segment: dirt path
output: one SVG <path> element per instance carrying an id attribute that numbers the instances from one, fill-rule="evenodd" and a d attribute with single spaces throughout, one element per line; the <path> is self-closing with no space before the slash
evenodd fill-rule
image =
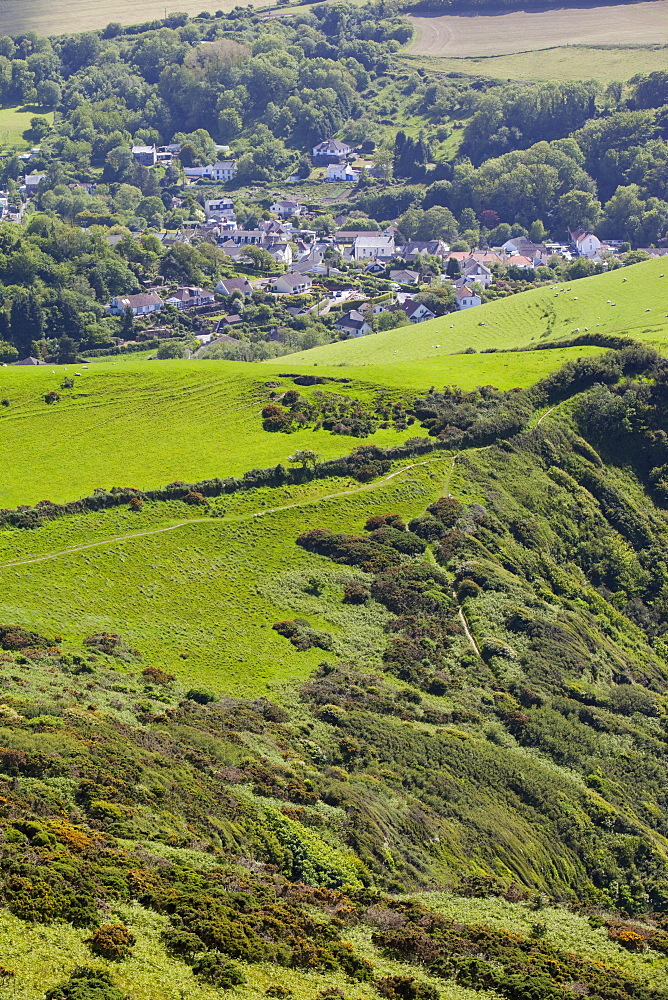
<path id="1" fill-rule="evenodd" d="M 556 407 L 559 404 L 555 404 L 548 409 L 545 413 L 541 415 L 536 424 L 534 428 L 535 429 L 540 426 L 544 418 L 548 416 Z"/>
<path id="2" fill-rule="evenodd" d="M 202 517 L 189 519 L 168 526 L 123 534 L 99 541 L 87 543 L 33 557 L 12 560 L 0 564 L 0 569 L 32 564 L 91 549 L 110 545 L 127 540 L 168 532 L 193 524 L 210 523 L 221 523 L 246 520 L 298 507 L 307 506 L 331 499 L 335 499 L 376 489 L 384 485 L 389 481 L 413 468 L 427 465 L 442 459 L 432 458 L 419 462 L 412 463 L 390 473 L 380 480 L 351 489 L 271 508 L 223 517 Z M 454 458 L 451 458 L 451 472 L 454 465 Z"/>
<path id="3" fill-rule="evenodd" d="M 467 637 L 470 643 L 478 656 L 482 656 L 475 639 L 470 630 L 465 616 L 461 606 L 458 606 L 458 612 L 461 623 Z M 453 588 L 453 595 L 456 601 L 458 600 Z"/>

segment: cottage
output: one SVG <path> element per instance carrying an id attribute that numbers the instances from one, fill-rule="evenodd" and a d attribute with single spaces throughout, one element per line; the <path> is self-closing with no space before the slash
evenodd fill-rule
<path id="1" fill-rule="evenodd" d="M 354 337 L 363 336 L 371 332 L 372 328 L 364 314 L 358 310 L 354 309 L 342 315 L 334 324 L 334 327 L 341 332 Z"/>
<path id="2" fill-rule="evenodd" d="M 251 297 L 253 289 L 251 284 L 246 277 L 233 277 L 220 279 L 215 287 L 215 291 L 222 295 L 230 296 L 236 291 L 241 292 L 245 298 Z"/>
<path id="3" fill-rule="evenodd" d="M 143 315 L 159 311 L 163 304 L 163 300 L 158 296 L 156 292 L 151 291 L 125 296 L 116 296 L 112 299 L 108 310 L 113 314 L 118 315 L 124 315 L 126 310 L 130 309 L 133 315 Z"/>
<path id="4" fill-rule="evenodd" d="M 366 235 L 355 238 L 353 245 L 353 256 L 356 261 L 368 259 L 389 259 L 394 255 L 395 251 L 394 237 L 390 235 L 384 236 L 373 236 Z"/>
<path id="5" fill-rule="evenodd" d="M 352 151 L 350 146 L 345 143 L 330 138 L 321 142 L 314 146 L 312 151 L 314 160 L 320 163 L 327 163 L 333 160 L 339 160 L 350 155 Z"/>
<path id="6" fill-rule="evenodd" d="M 24 366 L 37 366 L 47 364 L 43 360 L 30 356 L 22 360 L 12 363 L 13 365 Z"/>
<path id="7" fill-rule="evenodd" d="M 186 177 L 192 180 L 202 179 L 217 182 L 227 182 L 233 180 L 236 173 L 236 162 L 231 160 L 218 161 L 213 164 L 197 167 L 188 167 L 184 168 L 184 173 Z"/>
<path id="8" fill-rule="evenodd" d="M 406 284 L 415 285 L 419 284 L 420 276 L 418 272 L 404 269 L 390 270 L 390 279 L 395 282 L 402 284 Z"/>
<path id="9" fill-rule="evenodd" d="M 303 207 L 297 201 L 287 199 L 274 202 L 270 207 L 270 211 L 278 215 L 282 219 L 288 219 L 294 216 L 298 216 L 303 212 Z"/>
<path id="10" fill-rule="evenodd" d="M 330 163 L 327 167 L 325 181 L 339 181 L 355 183 L 359 180 L 360 172 L 345 161 L 335 161 Z"/>
<path id="11" fill-rule="evenodd" d="M 470 289 L 466 284 L 457 289 L 456 294 L 456 301 L 458 309 L 463 310 L 480 305 L 482 302 L 481 298 Z"/>
<path id="12" fill-rule="evenodd" d="M 408 300 L 403 304 L 402 308 L 411 323 L 418 323 L 435 318 L 435 314 L 423 303 L 412 300 Z"/>
<path id="13" fill-rule="evenodd" d="M 358 237 L 381 237 L 383 234 L 378 230 L 339 230 L 334 235 L 334 240 L 337 245 L 348 245 L 352 246 Z"/>
<path id="14" fill-rule="evenodd" d="M 593 233 L 579 229 L 574 231 L 568 230 L 572 244 L 579 255 L 587 257 L 594 257 L 600 250 L 602 245 L 601 242 Z"/>
<path id="15" fill-rule="evenodd" d="M 182 286 L 166 300 L 167 304 L 172 305 L 179 310 L 215 304 L 215 299 L 214 293 L 197 286 Z"/>
<path id="16" fill-rule="evenodd" d="M 270 286 L 272 291 L 279 294 L 287 294 L 294 295 L 308 293 L 312 286 L 312 282 L 311 278 L 304 274 L 294 273 L 296 274 L 285 274 L 271 279 Z"/>
<path id="17" fill-rule="evenodd" d="M 365 273 L 376 275 L 384 274 L 386 270 L 387 265 L 385 261 L 373 260 L 365 267 Z"/>

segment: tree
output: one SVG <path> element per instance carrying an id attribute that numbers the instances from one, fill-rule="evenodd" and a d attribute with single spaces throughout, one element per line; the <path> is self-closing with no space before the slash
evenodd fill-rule
<path id="1" fill-rule="evenodd" d="M 461 276 L 461 268 L 458 259 L 454 257 L 449 257 L 446 268 L 446 275 L 453 280 L 455 280 Z"/>
<path id="2" fill-rule="evenodd" d="M 579 228 L 587 230 L 594 230 L 600 220 L 601 212 L 601 205 L 597 198 L 589 192 L 578 190 L 572 190 L 562 195 L 558 201 L 557 210 L 560 221 L 564 228 L 572 230 Z"/>
<path id="3" fill-rule="evenodd" d="M 0 340 L 0 362 L 10 364 L 19 359 L 19 352 L 12 344 L 4 340 Z"/>
<path id="4" fill-rule="evenodd" d="M 161 344 L 157 351 L 156 356 L 159 360 L 172 359 L 182 359 L 185 355 L 185 350 L 181 343 L 167 342 L 162 344 Z"/>
<path id="5" fill-rule="evenodd" d="M 77 358 L 77 344 L 70 336 L 62 336 L 58 341 L 58 350 L 57 363 L 62 364 L 75 363 Z"/>
<path id="6" fill-rule="evenodd" d="M 309 468 L 311 469 L 315 469 L 319 461 L 320 456 L 310 449 L 298 449 L 293 455 L 288 457 L 288 461 L 295 463 L 300 463 L 303 469 Z"/>
<path id="7" fill-rule="evenodd" d="M 39 302 L 34 293 L 21 290 L 17 293 L 12 302 L 10 314 L 10 323 L 11 339 L 18 352 L 21 359 L 29 356 L 32 348 L 32 343 L 42 339 L 44 330 L 44 321 L 43 312 Z"/>

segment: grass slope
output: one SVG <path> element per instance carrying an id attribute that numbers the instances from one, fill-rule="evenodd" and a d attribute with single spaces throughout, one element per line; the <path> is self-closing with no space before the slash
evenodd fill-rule
<path id="1" fill-rule="evenodd" d="M 536 289 L 456 314 L 412 326 L 316 348 L 290 356 L 290 365 L 378 365 L 390 362 L 404 364 L 473 348 L 478 351 L 490 348 L 501 350 L 546 341 L 559 341 L 585 329 L 603 334 L 630 333 L 651 341 L 662 338 L 668 328 L 668 278 L 662 276 L 666 270 L 666 261 L 655 259 L 605 274 Z M 275 366 L 277 361 L 263 363 Z"/>
<path id="2" fill-rule="evenodd" d="M 35 368 L 9 367 L 0 370 L 0 398 L 10 399 L 10 407 L 0 409 L 0 459 L 13 473 L 0 484 L 0 507 L 51 499 L 57 502 L 83 496 L 96 488 L 122 484 L 151 489 L 176 479 L 195 481 L 203 478 L 239 474 L 253 467 L 267 467 L 283 461 L 299 447 L 313 447 L 324 459 L 349 452 L 361 440 L 308 429 L 293 435 L 267 433 L 262 429 L 260 411 L 272 390 L 265 385 L 274 375 L 265 365 L 230 362 L 172 361 L 149 363 L 129 356 L 117 362 L 110 358 L 100 365 Z M 391 365 L 373 370 L 345 371 L 352 384 L 331 383 L 318 388 L 368 399 L 380 392 L 426 391 L 432 383 L 456 383 L 467 389 L 486 382 L 502 388 L 528 385 L 583 352 L 577 350 L 481 358 L 463 357 L 430 360 L 416 364 L 409 373 Z M 414 427 L 402 433 L 382 429 L 366 440 L 384 446 L 414 434 Z M 82 372 L 72 391 L 59 389 L 63 376 L 74 371 Z M 62 401 L 50 406 L 44 403 L 43 395 L 55 387 Z M 292 372 L 293 362 L 292 357 L 281 359 L 280 372 Z M 340 369 L 322 373 L 341 378 Z M 307 396 L 313 389 L 299 388 Z"/>
<path id="3" fill-rule="evenodd" d="M 665 68 L 667 52 L 666 47 L 657 45 L 628 46 L 565 45 L 497 56 L 475 56 L 467 57 L 406 55 L 406 63 L 413 68 L 423 67 L 429 71 L 454 72 L 506 80 L 596 80 L 606 83 L 612 81 L 627 80 L 638 73 L 648 73 Z"/>
<path id="4" fill-rule="evenodd" d="M 122 632 L 155 665 L 213 690 L 249 696 L 287 679 L 304 678 L 328 655 L 318 648 L 299 654 L 270 627 L 275 621 L 307 615 L 317 627 L 327 626 L 340 636 L 335 651 L 353 660 L 363 655 L 369 662 L 382 641 L 382 620 L 370 616 L 361 625 L 340 602 L 340 590 L 352 571 L 345 567 L 321 567 L 321 560 L 294 545 L 298 533 L 326 522 L 345 530 L 359 530 L 370 512 L 392 508 L 411 518 L 442 493 L 449 478 L 451 459 L 440 458 L 364 488 L 354 481 L 330 480 L 284 490 L 259 490 L 218 499 L 212 506 L 222 517 L 199 516 L 183 502 L 146 504 L 140 513 L 117 509 L 55 521 L 32 533 L 12 531 L 0 535 L 0 621 L 10 620 L 64 634 L 66 642 L 80 642 L 84 636 L 97 631 Z M 323 592 L 314 597 L 309 580 L 316 572 Z"/>

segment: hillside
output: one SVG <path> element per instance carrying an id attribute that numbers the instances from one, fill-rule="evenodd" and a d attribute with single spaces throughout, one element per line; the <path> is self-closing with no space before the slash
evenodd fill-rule
<path id="1" fill-rule="evenodd" d="M 96 508 L 2 512 L 1 554 L 0 883 L 0 976 L 28 1000 L 112 1000 L 276 997 L 435 1000 L 569 1000 L 574 990 L 606 1000 L 665 1000 L 668 894 L 665 743 L 668 726 L 668 643 L 665 637 L 665 566 L 668 559 L 666 361 L 640 346 L 579 359 L 523 392 L 434 390 L 410 402 L 422 436 L 405 445 L 288 475 L 271 468 L 261 489 L 216 488 L 194 506 L 185 486 L 165 500 L 135 491 L 98 494 Z"/>
<path id="2" fill-rule="evenodd" d="M 12 476 L 0 485 L 0 504 L 6 507 L 48 499 L 61 502 L 116 485 L 155 488 L 175 479 L 188 481 L 240 474 L 251 468 L 284 462 L 297 448 L 309 446 L 325 459 L 344 454 L 361 440 L 308 426 L 294 434 L 268 433 L 262 427 L 261 409 L 271 401 L 271 394 L 295 387 L 291 380 L 276 379 L 264 364 L 190 361 L 137 361 L 130 357 L 122 361 L 36 368 L 7 367 L 0 369 L 0 397 L 8 402 L 0 410 L 0 461 L 12 468 Z M 526 386 L 563 364 L 568 358 L 594 353 L 593 349 L 579 348 L 566 351 L 542 352 L 521 358 L 450 359 L 446 364 L 416 365 L 411 376 L 389 368 L 345 373 L 346 381 L 299 389 L 308 397 L 319 391 L 359 399 L 371 410 L 379 399 L 407 391 L 424 391 L 435 379 L 472 389 L 482 381 L 504 388 Z M 413 430 L 377 427 L 369 440 L 384 447 L 413 434 Z M 60 400 L 48 406 L 44 396 L 56 390 Z M 278 371 L 290 373 L 293 359 L 288 357 Z M 337 369 L 323 374 L 340 380 L 343 374 Z M 68 377 L 75 383 L 73 389 L 61 388 Z"/>
<path id="3" fill-rule="evenodd" d="M 577 332 L 587 331 L 605 334 L 627 333 L 651 342 L 662 340 L 668 327 L 668 278 L 663 277 L 667 265 L 659 258 L 605 274 L 536 289 L 460 313 L 415 325 L 312 349 L 290 356 L 290 365 L 369 365 L 410 362 L 465 351 L 468 347 L 478 351 L 493 349 L 502 351 L 514 347 L 563 340 Z M 280 362 L 272 361 L 264 364 L 275 366 Z"/>

